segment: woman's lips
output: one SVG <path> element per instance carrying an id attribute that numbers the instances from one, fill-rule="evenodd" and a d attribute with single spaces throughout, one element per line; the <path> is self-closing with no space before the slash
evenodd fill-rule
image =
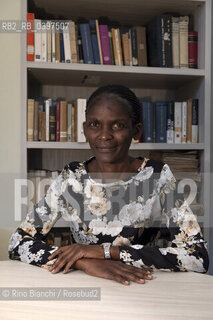
<path id="1" fill-rule="evenodd" d="M 117 147 L 118 146 L 114 146 L 110 147 L 112 146 L 108 146 L 100 147 L 96 146 L 96 149 L 100 152 L 113 152 Z"/>

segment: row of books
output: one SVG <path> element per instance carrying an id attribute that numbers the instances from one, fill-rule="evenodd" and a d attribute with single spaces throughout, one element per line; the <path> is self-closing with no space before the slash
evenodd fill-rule
<path id="1" fill-rule="evenodd" d="M 155 102 L 155 103 L 148 101 L 141 101 L 142 109 L 142 114 L 143 134 L 141 142 L 158 143 L 198 143 L 198 99 L 189 99 L 186 101 L 180 102 L 168 101 L 170 102 L 163 101 Z"/>
<path id="2" fill-rule="evenodd" d="M 71 102 L 67 102 L 66 100 L 61 100 L 55 101 L 49 98 L 42 101 L 37 101 L 33 99 L 28 99 L 27 112 L 28 110 L 27 119 L 27 141 L 42 141 L 73 142 L 86 142 L 83 130 L 83 123 L 85 120 L 85 112 L 86 104 L 87 100 L 79 98 Z"/>
<path id="3" fill-rule="evenodd" d="M 86 142 L 83 130 L 83 123 L 85 120 L 85 111 L 87 100 L 79 98 L 71 102 L 64 100 L 55 101 L 50 98 L 40 102 L 33 99 L 28 99 L 27 132 L 27 140 L 32 141 L 82 142 Z M 143 126 L 143 134 L 141 138 L 138 142 L 153 143 L 198 143 L 198 99 L 189 99 L 186 101 L 180 102 L 168 101 L 160 101 L 156 102 L 146 101 L 141 101 L 141 119 Z"/>
<path id="4" fill-rule="evenodd" d="M 189 16 L 178 17 L 166 14 L 159 15 L 146 26 L 114 26 L 101 22 L 97 19 L 92 19 L 84 23 L 77 23 L 73 21 L 56 21 L 35 19 L 34 13 L 28 13 L 27 18 L 31 25 L 31 29 L 28 30 L 27 37 L 27 60 L 41 62 L 57 62 L 93 64 L 137 66 L 166 67 L 186 67 L 197 68 L 197 31 L 189 31 Z"/>

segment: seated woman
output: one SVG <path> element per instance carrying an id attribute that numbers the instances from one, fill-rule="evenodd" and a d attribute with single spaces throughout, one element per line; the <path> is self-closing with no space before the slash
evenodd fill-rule
<path id="1" fill-rule="evenodd" d="M 139 139 L 142 132 L 142 125 L 140 121 L 140 104 L 134 93 L 126 87 L 117 85 L 110 85 L 97 89 L 89 98 L 86 109 L 86 120 L 84 124 L 84 133 L 93 153 L 93 157 L 83 162 L 72 162 L 64 167 L 61 173 L 51 185 L 43 199 L 35 205 L 11 237 L 9 247 L 9 259 L 15 259 L 48 269 L 54 274 L 62 270 L 66 274 L 70 268 L 82 269 L 85 273 L 95 276 L 114 280 L 127 285 L 132 281 L 139 283 L 144 283 L 144 279 L 152 279 L 149 269 L 155 269 L 174 271 L 194 271 L 204 273 L 208 268 L 208 256 L 205 243 L 195 216 L 184 199 L 179 200 L 175 184 L 175 179 L 167 164 L 144 158 L 134 158 L 128 155 L 129 149 L 132 139 Z M 70 222 L 70 229 L 74 244 L 59 248 L 45 243 L 45 237 L 60 217 Z M 158 239 L 164 237 L 169 241 L 166 247 L 158 247 Z"/>

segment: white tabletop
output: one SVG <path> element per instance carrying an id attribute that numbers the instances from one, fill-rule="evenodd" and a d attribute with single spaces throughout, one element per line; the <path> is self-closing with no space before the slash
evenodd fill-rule
<path id="1" fill-rule="evenodd" d="M 8 319 L 39 320 L 51 319 L 100 320 L 122 319 L 161 320 L 173 320 L 198 319 L 202 320 L 209 319 L 213 320 L 213 277 L 206 275 L 190 272 L 185 273 L 181 272 L 176 273 L 172 272 L 155 272 L 153 281 L 147 281 L 143 285 L 131 283 L 128 287 L 109 280 L 89 276 L 80 271 L 74 271 L 67 274 L 60 273 L 52 275 L 49 271 L 17 261 L 2 261 L 0 264 L 0 287 L 7 287 L 83 287 L 101 287 L 101 300 L 99 301 L 34 301 L 0 301 L 0 317 L 4 320 Z"/>

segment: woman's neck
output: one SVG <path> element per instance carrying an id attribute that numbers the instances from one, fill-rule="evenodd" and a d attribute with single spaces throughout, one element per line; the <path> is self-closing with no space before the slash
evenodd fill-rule
<path id="1" fill-rule="evenodd" d="M 95 158 L 93 158 L 91 162 L 89 162 L 88 166 L 88 170 L 90 174 L 91 177 L 96 180 L 101 180 L 103 183 L 110 182 L 118 180 L 126 179 L 132 176 L 132 174 L 137 172 L 142 163 L 142 159 L 136 159 L 132 157 L 128 156 L 125 160 L 120 163 L 106 163 L 100 162 Z"/>

